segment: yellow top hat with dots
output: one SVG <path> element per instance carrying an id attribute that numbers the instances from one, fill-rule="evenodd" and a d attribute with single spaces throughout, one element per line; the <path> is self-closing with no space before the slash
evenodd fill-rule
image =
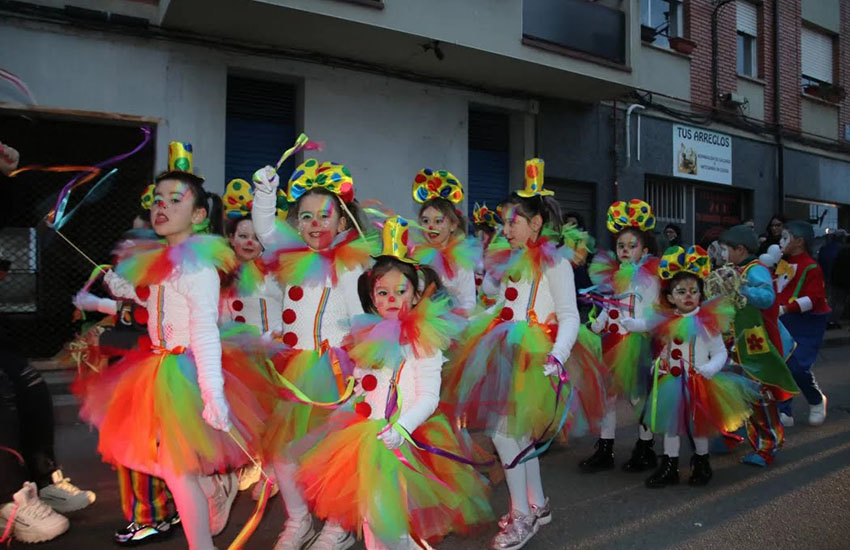
<path id="1" fill-rule="evenodd" d="M 525 188 L 516 192 L 520 197 L 527 198 L 538 196 L 552 196 L 555 192 L 543 189 L 544 183 L 544 168 L 545 164 L 542 158 L 534 158 L 526 161 L 525 166 Z"/>
<path id="2" fill-rule="evenodd" d="M 380 254 L 372 256 L 375 258 L 379 258 L 383 256 L 389 256 L 406 263 L 416 265 L 417 261 L 409 257 L 409 250 L 408 246 L 409 236 L 409 221 L 400 216 L 395 216 L 386 220 L 383 227 L 382 236 L 382 250 Z"/>

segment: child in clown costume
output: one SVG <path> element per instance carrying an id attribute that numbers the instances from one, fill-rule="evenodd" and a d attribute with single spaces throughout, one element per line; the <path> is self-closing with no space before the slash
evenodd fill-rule
<path id="1" fill-rule="evenodd" d="M 608 382 L 608 394 L 600 434 L 594 454 L 580 463 L 580 471 L 590 473 L 614 468 L 613 446 L 616 430 L 616 404 L 619 396 L 629 399 L 633 404 L 646 395 L 651 356 L 649 337 L 645 333 L 645 320 L 658 301 L 659 285 L 657 274 L 658 259 L 653 256 L 655 240 L 650 232 L 655 227 L 655 218 L 649 204 L 633 198 L 628 204 L 622 201 L 612 203 L 607 212 L 607 228 L 616 237 L 616 259 L 608 254 L 596 254 L 590 265 L 589 274 L 594 286 L 589 290 L 601 298 L 601 311 L 591 324 L 591 329 L 601 336 L 603 361 L 612 374 Z M 652 432 L 642 423 L 639 427 L 639 436 L 629 460 L 623 464 L 623 470 L 629 472 L 642 472 L 656 467 L 657 463 Z"/>
<path id="2" fill-rule="evenodd" d="M 346 355 L 340 347 L 353 317 L 364 312 L 356 290 L 358 277 L 371 262 L 372 242 L 360 237 L 353 179 L 345 165 L 308 159 L 293 172 L 286 189 L 286 197 L 290 204 L 286 223 L 274 223 L 279 181 L 273 167 L 267 167 L 254 174 L 255 191 L 252 213 L 256 234 L 266 251 L 266 256 L 284 292 L 282 341 L 289 349 L 272 359 L 279 374 L 313 400 L 327 404 L 343 399 L 348 365 Z M 265 449 L 268 460 L 272 463 L 288 517 L 275 546 L 275 550 L 299 550 L 316 537 L 306 502 L 295 482 L 296 466 L 288 451 L 290 443 L 325 424 L 330 410 L 293 400 L 288 394 L 279 402 L 265 437 Z M 326 523 L 312 547 L 317 549 L 342 550 L 354 544 L 354 536 L 332 520 Z"/>
<path id="3" fill-rule="evenodd" d="M 475 306 L 476 300 L 475 278 L 474 271 L 481 258 L 481 248 L 475 238 L 465 237 L 466 223 L 463 216 L 455 207 L 463 201 L 463 189 L 461 183 L 448 171 L 436 171 L 426 168 L 415 175 L 412 191 L 414 200 L 421 205 L 418 216 L 419 223 L 422 227 L 424 242 L 418 244 L 414 247 L 413 256 L 417 261 L 432 268 L 437 272 L 444 287 L 456 301 L 456 305 L 465 311 L 469 311 Z"/>
<path id="4" fill-rule="evenodd" d="M 504 242 L 492 243 L 485 258 L 487 276 L 498 289 L 499 302 L 484 315 L 472 320 L 445 376 L 444 404 L 454 417 L 471 429 L 484 429 L 491 437 L 504 468 L 512 507 L 500 522 L 501 531 L 494 539 L 491 546 L 498 550 L 516 550 L 523 547 L 541 527 L 553 521 L 548 500 L 544 494 L 535 445 L 559 432 L 569 413 L 586 415 L 591 422 L 601 414 L 601 380 L 598 373 L 585 367 L 593 363 L 584 347 L 576 345 L 580 325 L 570 261 L 575 255 L 573 248 L 562 246 L 561 215 L 552 192 L 543 189 L 543 160 L 533 159 L 526 162 L 526 186 L 503 201 L 500 211 L 504 224 Z M 570 407 L 565 406 L 572 392 L 578 396 Z"/>
<path id="5" fill-rule="evenodd" d="M 787 361 L 790 371 L 810 406 L 809 424 L 816 426 L 824 422 L 826 414 L 826 397 L 820 389 L 812 371 L 823 340 L 830 311 L 826 298 L 822 269 L 809 253 L 814 234 L 811 224 L 800 220 L 792 220 L 784 224 L 780 244 L 784 257 L 776 268 L 775 279 L 780 319 L 797 344 Z M 780 415 L 785 425 L 794 425 L 790 398 L 779 404 Z"/>
<path id="6" fill-rule="evenodd" d="M 729 329 L 735 312 L 731 303 L 724 296 L 703 302 L 703 280 L 711 270 L 707 252 L 699 246 L 693 246 L 686 250 L 678 246 L 667 249 L 659 264 L 659 276 L 665 283 L 665 295 L 670 307 L 660 306 L 648 321 L 652 334 L 664 345 L 653 368 L 653 383 L 645 405 L 642 420 L 654 431 L 664 433 L 664 453 L 657 469 L 646 481 L 647 487 L 658 488 L 678 484 L 680 435 L 686 434 L 694 445 L 695 453 L 691 458 L 690 486 L 706 485 L 712 476 L 708 452 L 708 437 L 715 434 L 738 430 L 749 416 L 752 402 L 759 398 L 755 385 L 744 376 L 722 370 L 728 357 L 722 334 Z"/>
<path id="7" fill-rule="evenodd" d="M 364 533 L 367 549 L 411 548 L 439 539 L 451 531 L 462 533 L 492 518 L 484 480 L 466 461 L 475 455 L 467 439 L 456 436 L 446 417 L 435 413 L 439 399 L 443 358 L 441 350 L 449 347 L 465 321 L 452 312 L 452 299 L 441 291 L 436 272 L 408 257 L 407 220 L 392 216 L 383 226 L 383 249 L 374 266 L 359 278 L 359 295 L 367 314 L 353 320 L 350 354 L 356 364 L 355 375 L 362 400 L 352 409 L 338 410 L 327 423 L 294 445 L 300 455 L 297 478 L 315 514 L 350 530 Z"/>
<path id="8" fill-rule="evenodd" d="M 758 240 L 753 230 L 744 224 L 727 229 L 720 237 L 723 257 L 732 264 L 741 277 L 742 282 L 737 293 L 741 303 L 736 305 L 736 312 L 731 331 L 732 338 L 731 355 L 734 361 L 742 367 L 745 373 L 759 384 L 760 399 L 753 404 L 751 415 L 747 422 L 747 435 L 753 451 L 742 458 L 743 463 L 760 467 L 770 466 L 784 443 L 784 430 L 779 417 L 777 403 L 788 399 L 799 390 L 785 362 L 785 358 L 793 348 L 793 342 L 783 337 L 783 328 L 778 319 L 779 310 L 771 273 L 757 258 Z M 727 445 L 738 443 L 730 438 L 725 438 Z M 715 452 L 723 450 L 719 445 Z"/>
<path id="9" fill-rule="evenodd" d="M 495 211 L 489 209 L 485 204 L 480 205 L 475 203 L 472 214 L 472 220 L 474 235 L 479 241 L 481 248 L 485 253 L 495 236 L 501 232 L 501 221 Z M 482 287 L 486 274 L 482 255 L 481 260 L 475 270 L 475 283 L 479 301 L 486 306 L 492 305 L 492 299 L 487 297 L 484 293 Z M 497 291 L 497 288 L 491 288 L 491 291 Z"/>
<path id="10" fill-rule="evenodd" d="M 213 549 L 208 503 L 201 484 L 201 477 L 237 468 L 251 461 L 247 453 L 261 452 L 261 432 L 271 404 L 266 395 L 271 383 L 264 365 L 232 343 L 222 339 L 218 329 L 219 270 L 227 271 L 235 267 L 235 257 L 225 241 L 217 236 L 196 234 L 220 219 L 220 204 L 203 189 L 203 179 L 191 173 L 191 146 L 174 142 L 169 146 L 169 171 L 157 177 L 150 222 L 161 240 L 129 240 L 118 246 L 116 270 L 107 274 L 104 280 L 115 297 L 132 299 L 147 306 L 149 345 L 129 353 L 111 368 L 76 381 L 75 390 L 82 399 L 81 417 L 100 428 L 98 449 L 104 460 L 163 478 L 171 491 L 190 549 Z"/>

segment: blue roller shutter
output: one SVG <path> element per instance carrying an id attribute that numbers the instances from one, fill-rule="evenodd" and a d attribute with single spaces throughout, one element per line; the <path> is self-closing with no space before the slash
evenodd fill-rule
<path id="1" fill-rule="evenodd" d="M 507 114 L 501 113 L 470 110 L 469 114 L 468 169 L 467 194 L 468 200 L 468 212 L 470 216 L 475 203 L 486 203 L 490 208 L 494 208 L 507 197 L 509 189 L 509 118 Z"/>
<path id="2" fill-rule="evenodd" d="M 229 76 L 227 82 L 225 173 L 226 181 L 236 178 L 250 180 L 254 171 L 266 165 L 275 163 L 282 153 L 291 146 L 295 139 L 295 118 L 296 90 L 295 86 L 283 83 Z M 281 179 L 285 181 L 294 169 L 294 160 L 289 158 L 280 171 Z"/>

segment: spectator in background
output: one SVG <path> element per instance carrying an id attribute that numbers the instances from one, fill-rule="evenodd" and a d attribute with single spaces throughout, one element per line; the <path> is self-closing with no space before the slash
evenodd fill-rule
<path id="1" fill-rule="evenodd" d="M 833 284 L 832 288 L 834 293 L 831 298 L 833 303 L 833 309 L 831 319 L 837 326 L 845 316 L 847 302 L 850 295 L 850 276 L 846 276 L 850 271 L 850 235 L 847 235 L 837 254 L 833 268 L 833 273 L 839 275 L 832 279 Z"/>
<path id="2" fill-rule="evenodd" d="M 667 248 L 676 246 L 680 246 L 684 248 L 688 248 L 683 244 L 681 237 L 682 233 L 681 231 L 681 227 L 672 223 L 670 223 L 665 226 L 664 233 L 668 243 Z"/>
<path id="3" fill-rule="evenodd" d="M 845 237 L 845 232 L 842 230 L 826 234 L 826 241 L 821 247 L 817 255 L 817 261 L 823 271 L 824 279 L 829 304 L 834 310 L 834 288 L 833 281 L 834 265 L 840 249 Z M 835 318 L 831 318 L 827 326 L 828 329 L 841 327 Z"/>
<path id="4" fill-rule="evenodd" d="M 753 219 L 749 219 L 745 221 L 744 220 L 743 224 L 751 229 L 755 230 L 755 223 Z"/>
<path id="5" fill-rule="evenodd" d="M 761 246 L 760 244 L 759 254 L 765 253 L 770 246 L 774 244 L 778 245 L 781 238 L 783 229 L 786 219 L 782 214 L 775 214 L 770 220 L 766 228 L 763 241 L 760 237 Z"/>

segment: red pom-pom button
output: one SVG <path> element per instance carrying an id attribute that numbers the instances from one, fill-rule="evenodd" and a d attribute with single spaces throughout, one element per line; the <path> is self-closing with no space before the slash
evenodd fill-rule
<path id="1" fill-rule="evenodd" d="M 244 307 L 244 305 L 242 301 L 238 300 L 234 300 L 232 303 L 232 307 L 234 311 L 241 311 Z"/>
<path id="2" fill-rule="evenodd" d="M 610 333 L 618 333 L 619 331 L 619 326 L 615 324 L 611 324 L 608 329 Z"/>
<path id="3" fill-rule="evenodd" d="M 246 321 L 246 320 L 244 316 L 239 315 L 234 318 L 235 323 L 236 322 L 241 323 L 245 323 Z"/>
<path id="4" fill-rule="evenodd" d="M 296 312 L 291 309 L 285 309 L 282 314 L 282 319 L 285 324 L 290 324 L 294 323 L 297 317 Z"/>
<path id="5" fill-rule="evenodd" d="M 366 374 L 361 380 L 361 385 L 364 391 L 373 391 L 377 386 L 377 380 L 375 376 L 371 374 Z"/>
<path id="6" fill-rule="evenodd" d="M 298 343 L 298 339 L 297 335 L 293 332 L 286 332 L 283 337 L 283 342 L 287 345 L 291 347 L 295 347 Z"/>
<path id="7" fill-rule="evenodd" d="M 671 357 L 676 360 L 681 359 L 682 355 L 682 351 L 679 349 L 673 349 L 671 353 Z"/>
<path id="8" fill-rule="evenodd" d="M 294 301 L 298 301 L 302 299 L 304 294 L 303 289 L 299 286 L 294 286 L 289 289 L 288 294 L 289 298 Z"/>
<path id="9" fill-rule="evenodd" d="M 364 402 L 360 402 L 355 405 L 355 412 L 362 417 L 367 418 L 371 415 L 371 411 L 372 411 L 371 407 L 368 403 Z"/>
<path id="10" fill-rule="evenodd" d="M 619 311 L 616 309 L 611 309 L 608 314 L 609 319 L 617 320 L 620 315 Z"/>
<path id="11" fill-rule="evenodd" d="M 149 316 L 146 308 L 140 307 L 136 307 L 133 311 L 133 316 L 135 322 L 141 325 L 146 325 L 148 321 Z"/>
<path id="12" fill-rule="evenodd" d="M 678 377 L 682 374 L 682 368 L 678 366 L 674 366 L 670 368 L 670 372 L 673 376 Z"/>
<path id="13" fill-rule="evenodd" d="M 518 291 L 516 288 L 510 287 L 506 289 L 505 294 L 506 299 L 512 301 L 517 299 L 518 295 Z"/>
<path id="14" fill-rule="evenodd" d="M 508 321 L 512 320 L 514 316 L 514 312 L 511 308 L 507 307 L 504 307 L 501 311 L 500 316 L 502 320 Z"/>
<path id="15" fill-rule="evenodd" d="M 682 345 L 683 343 L 682 339 L 681 339 L 677 337 L 673 339 L 674 344 L 677 345 Z"/>
<path id="16" fill-rule="evenodd" d="M 146 301 L 150 294 L 150 290 L 148 286 L 136 286 L 135 291 L 138 298 L 142 301 Z"/>

